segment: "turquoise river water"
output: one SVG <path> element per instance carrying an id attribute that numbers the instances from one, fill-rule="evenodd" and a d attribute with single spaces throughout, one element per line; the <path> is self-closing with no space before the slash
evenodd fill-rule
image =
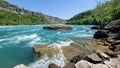
<path id="1" fill-rule="evenodd" d="M 80 39 L 89 38 L 93 37 L 93 33 L 94 35 L 95 30 L 90 29 L 90 27 L 92 27 L 92 25 L 70 25 L 74 28 L 71 30 L 44 30 L 43 27 L 44 26 L 46 25 L 25 25 L 27 26 L 22 25 L 20 26 L 0 26 L 0 68 L 13 68 L 15 65 L 23 63 L 21 64 L 24 64 L 30 66 L 34 68 L 42 68 L 42 67 L 40 67 L 34 66 L 36 62 L 34 60 L 34 53 L 32 47 L 36 45 L 39 45 L 47 43 L 58 43 L 67 44 L 66 40 L 71 39 Z M 88 30 L 89 30 L 89 32 L 85 31 Z M 41 64 L 39 62 L 39 65 L 38 66 Z M 44 66 L 43 68 L 46 68 Z"/>

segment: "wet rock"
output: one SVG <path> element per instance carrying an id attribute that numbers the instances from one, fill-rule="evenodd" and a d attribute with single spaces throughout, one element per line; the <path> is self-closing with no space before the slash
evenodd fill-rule
<path id="1" fill-rule="evenodd" d="M 104 29 L 104 27 L 102 26 L 93 26 L 95 27 L 91 27 L 91 29 Z"/>
<path id="2" fill-rule="evenodd" d="M 82 55 L 78 55 L 78 56 L 73 57 L 70 62 L 72 63 L 76 63 L 84 58 Z"/>
<path id="3" fill-rule="evenodd" d="M 63 68 L 76 68 L 74 63 L 70 63 L 70 62 L 66 64 Z"/>
<path id="4" fill-rule="evenodd" d="M 55 54 L 58 54 L 59 53 L 59 49 L 48 45 L 41 45 L 39 46 L 34 46 L 33 49 L 34 51 L 41 54 L 42 55 L 46 54 L 50 57 Z"/>
<path id="5" fill-rule="evenodd" d="M 120 34 L 115 37 L 112 39 L 119 40 L 120 40 Z"/>
<path id="6" fill-rule="evenodd" d="M 60 68 L 62 67 L 55 65 L 57 64 L 51 63 L 51 65 L 50 63 L 48 67 L 51 68 Z"/>
<path id="7" fill-rule="evenodd" d="M 99 54 L 98 52 L 99 57 L 103 59 L 101 60 L 110 60 L 110 56 L 109 56 L 105 53 L 104 52 L 100 52 Z"/>
<path id="8" fill-rule="evenodd" d="M 120 40 L 118 40 L 111 44 L 112 47 L 110 48 L 114 51 L 119 51 L 120 49 Z"/>
<path id="9" fill-rule="evenodd" d="M 71 26 L 61 25 L 49 25 L 51 26 L 47 26 L 43 27 L 43 29 L 54 30 L 71 30 L 73 28 Z"/>
<path id="10" fill-rule="evenodd" d="M 120 20 L 115 20 L 106 25 L 105 26 L 104 28 L 111 31 L 112 32 L 119 32 L 120 31 L 120 27 L 119 23 L 120 25 Z"/>
<path id="11" fill-rule="evenodd" d="M 116 41 L 115 39 L 111 38 L 107 38 L 107 40 L 105 40 L 109 43 L 112 43 Z"/>
<path id="12" fill-rule="evenodd" d="M 92 53 L 94 54 L 88 55 L 89 56 L 85 57 L 85 60 L 90 61 L 88 62 L 94 63 L 94 64 L 103 62 L 103 60 L 99 57 L 97 53 Z"/>
<path id="13" fill-rule="evenodd" d="M 118 54 L 114 53 L 105 53 L 112 58 L 117 58 L 118 56 Z"/>
<path id="14" fill-rule="evenodd" d="M 13 68 L 30 68 L 32 67 L 28 67 L 23 64 L 19 64 L 21 65 L 17 65 Z"/>
<path id="15" fill-rule="evenodd" d="M 120 45 L 120 40 L 119 40 L 115 41 L 115 42 L 111 44 L 111 46 Z"/>
<path id="16" fill-rule="evenodd" d="M 106 41 L 105 40 L 104 45 L 109 46 L 110 46 L 112 45 L 108 42 Z"/>
<path id="17" fill-rule="evenodd" d="M 105 38 L 109 37 L 107 33 L 103 31 L 98 31 L 94 34 L 94 38 L 98 39 Z"/>
<path id="18" fill-rule="evenodd" d="M 80 54 L 80 50 L 77 49 L 77 48 L 70 46 L 63 46 L 62 49 L 64 56 L 68 59 L 66 60 L 70 60 L 75 56 L 79 54 Z"/>

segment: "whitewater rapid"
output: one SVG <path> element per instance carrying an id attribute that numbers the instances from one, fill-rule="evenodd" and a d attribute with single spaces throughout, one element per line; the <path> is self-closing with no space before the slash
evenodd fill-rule
<path id="1" fill-rule="evenodd" d="M 58 65 L 63 66 L 65 65 L 66 58 L 65 58 L 61 49 L 62 46 L 69 46 L 71 42 L 67 40 L 70 39 L 76 39 L 91 38 L 95 32 L 96 31 L 89 28 L 93 26 L 91 25 L 69 25 L 73 27 L 73 29 L 71 30 L 45 30 L 42 28 L 46 25 L 28 25 L 26 26 L 22 25 L 20 26 L 0 26 L 0 58 L 0 67 L 7 68 L 11 68 L 16 65 L 19 64 L 23 63 L 24 64 L 30 66 L 34 68 L 37 68 L 37 66 L 44 66 L 42 67 L 40 68 L 46 68 L 45 65 L 46 66 L 51 63 L 54 63 Z M 59 49 L 60 51 L 58 55 L 53 55 L 53 58 L 49 59 L 48 58 L 46 54 L 44 57 L 44 58 L 37 61 L 34 61 L 34 53 L 32 47 L 38 45 L 42 45 L 44 44 L 51 44 L 48 46 L 53 46 Z M 88 30 L 89 30 L 89 32 L 85 31 Z M 6 65 L 7 63 L 7 67 Z"/>
<path id="2" fill-rule="evenodd" d="M 65 57 L 61 48 L 64 46 L 70 46 L 70 44 L 74 41 L 70 40 L 65 41 L 64 42 L 62 41 L 58 41 L 57 43 L 53 43 L 49 45 L 47 45 L 58 49 L 59 49 L 59 54 L 55 54 L 51 57 L 53 58 L 49 58 L 47 54 L 44 55 L 44 58 L 42 58 L 39 60 L 33 63 L 29 64 L 30 67 L 35 68 L 48 68 L 49 64 L 53 63 L 61 67 L 61 68 L 64 67 L 67 61 L 67 59 Z"/>

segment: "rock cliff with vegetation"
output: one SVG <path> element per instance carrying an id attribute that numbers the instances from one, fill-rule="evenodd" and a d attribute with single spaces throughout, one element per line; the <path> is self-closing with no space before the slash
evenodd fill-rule
<path id="1" fill-rule="evenodd" d="M 0 25 L 29 25 L 33 24 L 31 25 L 40 24 L 45 24 L 58 23 L 65 22 L 65 20 L 55 17 L 50 16 L 43 14 L 40 12 L 35 12 L 28 10 L 27 10 L 23 8 L 19 8 L 18 6 L 11 4 L 6 1 L 2 0 L 0 0 Z"/>

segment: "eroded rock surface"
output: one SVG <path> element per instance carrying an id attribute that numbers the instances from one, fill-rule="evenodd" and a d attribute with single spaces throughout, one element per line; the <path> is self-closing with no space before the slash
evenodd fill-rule
<path id="1" fill-rule="evenodd" d="M 44 26 L 43 29 L 54 30 L 71 30 L 73 28 L 71 26 L 63 25 L 52 25 L 48 26 Z"/>

